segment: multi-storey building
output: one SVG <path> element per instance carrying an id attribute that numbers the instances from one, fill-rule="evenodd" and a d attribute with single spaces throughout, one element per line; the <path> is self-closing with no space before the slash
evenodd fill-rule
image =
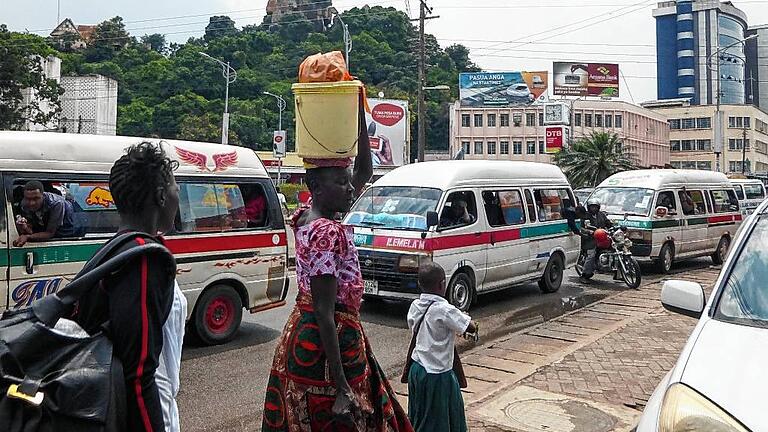
<path id="1" fill-rule="evenodd" d="M 463 107 L 456 103 L 450 108 L 450 154 L 455 155 L 463 150 L 464 159 L 519 160 L 550 163 L 551 155 L 546 153 L 546 127 L 544 123 L 544 105 L 532 105 L 525 107 L 481 108 Z M 635 156 L 639 165 L 648 168 L 666 166 L 669 161 L 669 127 L 665 115 L 622 101 L 588 100 L 570 100 L 564 102 L 572 107 L 572 117 L 571 135 L 575 140 L 588 135 L 595 130 L 616 133 L 628 151 Z"/>

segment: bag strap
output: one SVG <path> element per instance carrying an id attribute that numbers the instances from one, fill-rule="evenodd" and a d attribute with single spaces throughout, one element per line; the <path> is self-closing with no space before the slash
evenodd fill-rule
<path id="1" fill-rule="evenodd" d="M 429 310 L 436 302 L 432 301 L 428 306 L 425 311 L 423 315 L 415 325 L 408 352 L 407 359 L 411 359 L 414 350 L 416 345 L 418 335 L 420 331 L 421 326 Z"/>
<path id="2" fill-rule="evenodd" d="M 101 263 L 104 258 L 127 242 L 139 237 L 144 237 L 149 238 L 149 234 L 134 231 L 130 231 L 117 235 L 101 247 L 88 261 L 75 277 L 76 279 Z"/>
<path id="3" fill-rule="evenodd" d="M 93 259 L 98 264 L 90 265 L 87 272 L 81 271 L 75 279 L 59 292 L 45 297 L 32 304 L 33 314 L 43 323 L 49 326 L 54 326 L 57 322 L 74 303 L 100 281 L 123 266 L 128 262 L 143 255 L 155 254 L 172 264 L 174 257 L 166 247 L 158 243 L 148 243 L 143 245 L 137 245 L 118 254 L 101 263 Z M 101 261 L 106 254 L 99 254 L 99 258 Z M 141 235 L 133 232 L 131 238 Z M 110 245 L 108 249 L 115 250 Z M 125 237 L 120 240 L 129 238 Z"/>

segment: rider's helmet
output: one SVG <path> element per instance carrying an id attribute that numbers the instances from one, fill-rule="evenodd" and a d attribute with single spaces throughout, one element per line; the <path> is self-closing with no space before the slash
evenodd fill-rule
<path id="1" fill-rule="evenodd" d="M 589 198 L 587 202 L 587 209 L 588 209 L 592 206 L 597 206 L 599 211 L 601 205 L 600 201 L 596 198 Z"/>
<path id="2" fill-rule="evenodd" d="M 595 240 L 597 247 L 601 249 L 607 249 L 612 246 L 612 242 L 609 234 L 606 230 L 602 229 L 598 229 L 594 232 L 593 236 Z"/>

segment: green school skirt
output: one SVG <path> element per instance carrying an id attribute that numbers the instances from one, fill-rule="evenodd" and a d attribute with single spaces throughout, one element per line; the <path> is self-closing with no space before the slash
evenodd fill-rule
<path id="1" fill-rule="evenodd" d="M 463 398 L 458 381 L 452 370 L 439 374 L 429 374 L 419 363 L 414 361 L 409 371 L 408 384 L 409 395 L 408 399 L 409 417 L 416 432 L 467 432 Z"/>

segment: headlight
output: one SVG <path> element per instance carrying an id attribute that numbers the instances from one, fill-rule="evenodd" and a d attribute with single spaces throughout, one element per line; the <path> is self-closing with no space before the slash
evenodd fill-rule
<path id="1" fill-rule="evenodd" d="M 424 255 L 404 255 L 400 257 L 398 264 L 398 270 L 405 272 L 417 272 L 421 264 L 427 261 L 431 260 L 430 256 Z"/>
<path id="2" fill-rule="evenodd" d="M 650 242 L 652 241 L 652 232 L 645 230 L 629 230 L 627 233 L 629 239 L 636 241 L 641 240 L 641 241 Z"/>
<path id="3" fill-rule="evenodd" d="M 618 243 L 623 243 L 625 236 L 624 232 L 620 230 L 617 230 L 613 235 L 613 239 Z"/>
<path id="4" fill-rule="evenodd" d="M 686 385 L 680 384 L 675 384 L 668 389 L 663 402 L 659 420 L 659 432 L 677 432 L 700 431 L 725 432 L 749 432 L 746 428 L 713 403 Z"/>

